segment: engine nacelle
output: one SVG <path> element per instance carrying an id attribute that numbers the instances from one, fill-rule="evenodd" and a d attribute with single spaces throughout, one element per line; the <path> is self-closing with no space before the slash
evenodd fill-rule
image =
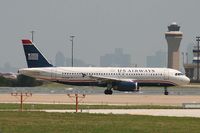
<path id="1" fill-rule="evenodd" d="M 123 91 L 136 91 L 138 86 L 137 87 L 137 83 L 131 82 L 120 82 L 113 84 L 113 88 L 114 90 Z"/>

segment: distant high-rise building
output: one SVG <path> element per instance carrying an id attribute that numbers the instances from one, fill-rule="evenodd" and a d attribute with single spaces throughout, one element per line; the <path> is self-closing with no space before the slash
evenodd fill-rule
<path id="1" fill-rule="evenodd" d="M 107 54 L 105 55 L 100 57 L 100 66 L 105 67 L 124 67 L 131 66 L 131 56 L 129 54 L 125 54 L 123 53 L 123 49 L 121 48 L 116 48 L 114 52 L 115 53 Z"/>
<path id="2" fill-rule="evenodd" d="M 160 50 L 161 51 L 158 51 L 154 54 L 156 55 L 148 56 L 147 55 L 146 62 L 146 66 L 149 67 L 166 67 L 166 63 L 167 53 Z"/>
<path id="3" fill-rule="evenodd" d="M 62 52 L 60 52 L 60 51 L 56 53 L 55 60 L 55 65 L 58 66 L 65 66 L 65 57 Z"/>
<path id="4" fill-rule="evenodd" d="M 74 58 L 73 66 L 76 67 L 84 67 L 93 66 L 93 65 L 85 63 L 83 60 L 78 59 Z M 71 63 L 71 58 L 66 58 L 66 65 L 67 67 L 71 67 L 72 66 Z"/>
<path id="5" fill-rule="evenodd" d="M 185 63 L 188 64 L 193 62 L 193 53 L 194 43 L 193 45 L 192 43 L 188 45 L 186 53 L 188 53 L 186 55 L 186 59 Z"/>
<path id="6" fill-rule="evenodd" d="M 63 53 L 59 51 L 59 52 L 56 53 L 55 60 L 55 65 L 58 66 L 64 66 L 71 67 L 71 58 L 66 58 Z M 83 67 L 94 66 L 92 65 L 86 64 L 85 62 L 79 59 L 74 58 L 74 63 L 73 63 L 75 67 Z"/>
<path id="7" fill-rule="evenodd" d="M 184 33 L 180 32 L 180 26 L 176 25 L 178 24 L 174 22 L 175 23 L 172 23 L 169 27 L 168 25 L 168 30 L 169 31 L 165 32 L 165 37 L 167 41 L 168 45 L 168 68 L 171 68 L 179 70 L 180 68 L 180 62 L 179 55 L 180 57 L 179 49 L 180 43 L 182 39 L 183 34 Z"/>

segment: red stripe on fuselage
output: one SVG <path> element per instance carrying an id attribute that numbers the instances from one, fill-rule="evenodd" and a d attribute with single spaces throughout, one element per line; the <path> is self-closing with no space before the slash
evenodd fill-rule
<path id="1" fill-rule="evenodd" d="M 176 86 L 177 84 L 173 82 L 164 80 L 137 80 L 133 82 L 142 83 L 168 83 L 173 85 Z"/>

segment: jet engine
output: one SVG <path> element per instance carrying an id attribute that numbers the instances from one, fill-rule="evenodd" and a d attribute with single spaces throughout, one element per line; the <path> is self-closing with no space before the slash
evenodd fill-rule
<path id="1" fill-rule="evenodd" d="M 114 84 L 113 83 L 113 88 L 114 90 L 123 91 L 136 91 L 138 87 L 138 84 L 135 82 L 118 82 Z"/>

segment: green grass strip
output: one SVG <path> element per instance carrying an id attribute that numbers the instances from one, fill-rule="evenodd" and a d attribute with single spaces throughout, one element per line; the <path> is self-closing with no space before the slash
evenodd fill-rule
<path id="1" fill-rule="evenodd" d="M 79 109 L 180 109 L 183 107 L 179 106 L 167 106 L 151 105 L 79 105 Z M 75 105 L 69 104 L 23 104 L 23 108 L 24 110 L 37 109 L 75 109 Z M 2 103 L 0 105 L 0 110 L 15 109 L 19 109 L 19 104 Z"/>
<path id="2" fill-rule="evenodd" d="M 200 129 L 199 122 L 200 124 L 200 118 L 186 118 L 166 117 L 144 116 L 122 115 L 116 115 L 110 114 L 106 115 L 102 114 L 72 113 L 56 113 L 34 112 L 8 112 L 4 111 L 0 113 L 0 132 L 3 133 L 186 133 L 190 132 L 195 133 L 199 133 Z"/>

